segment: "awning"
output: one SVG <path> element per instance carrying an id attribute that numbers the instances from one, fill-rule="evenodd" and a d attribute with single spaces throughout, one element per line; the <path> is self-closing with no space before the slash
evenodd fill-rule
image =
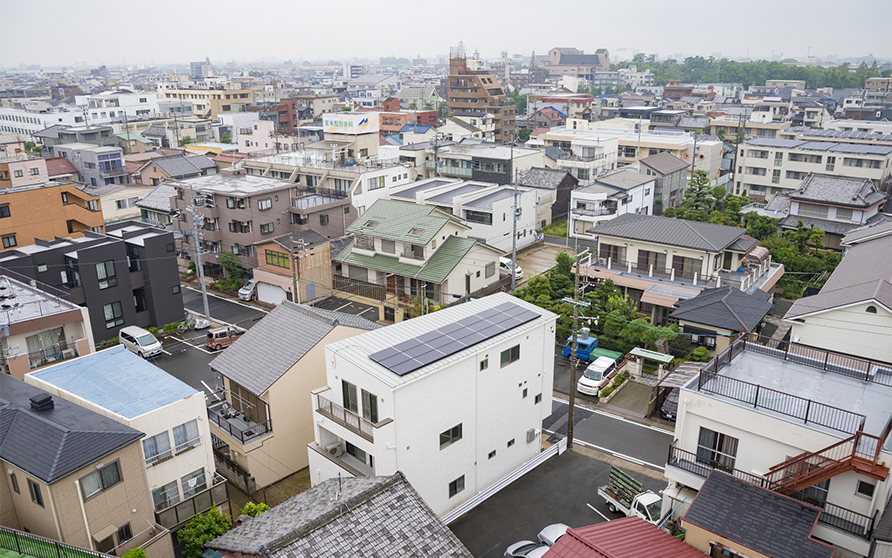
<path id="1" fill-rule="evenodd" d="M 755 246 L 747 255 L 748 258 L 754 259 L 760 261 L 764 260 L 769 254 L 769 250 L 762 246 Z"/>
<path id="2" fill-rule="evenodd" d="M 91 535 L 94 540 L 98 542 L 101 542 L 107 539 L 116 533 L 118 529 L 115 525 L 109 524 Z"/>
<path id="3" fill-rule="evenodd" d="M 646 359 L 653 360 L 666 364 L 670 363 L 675 358 L 671 355 L 643 349 L 635 347 L 630 354 L 641 357 Z"/>
<path id="4" fill-rule="evenodd" d="M 698 375 L 700 371 L 706 363 L 696 363 L 688 361 L 681 363 L 658 383 L 658 387 L 668 387 L 672 388 L 681 387 L 685 385 Z"/>
<path id="5" fill-rule="evenodd" d="M 669 296 L 656 294 L 645 291 L 640 298 L 640 302 L 667 308 L 674 308 L 679 299 Z"/>

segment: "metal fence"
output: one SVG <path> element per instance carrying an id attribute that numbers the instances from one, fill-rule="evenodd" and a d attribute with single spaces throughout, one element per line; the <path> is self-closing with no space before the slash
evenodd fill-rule
<path id="1" fill-rule="evenodd" d="M 316 393 L 317 405 L 317 410 L 322 414 L 361 436 L 371 442 L 374 442 L 374 424 L 360 416 L 325 398 Z"/>
<path id="2" fill-rule="evenodd" d="M 0 526 L 0 548 L 38 558 L 109 558 L 109 555 L 90 550 L 84 549 L 35 535 Z"/>
<path id="3" fill-rule="evenodd" d="M 333 288 L 336 290 L 380 301 L 387 300 L 387 285 L 379 285 L 356 279 L 337 275 L 333 275 Z"/>

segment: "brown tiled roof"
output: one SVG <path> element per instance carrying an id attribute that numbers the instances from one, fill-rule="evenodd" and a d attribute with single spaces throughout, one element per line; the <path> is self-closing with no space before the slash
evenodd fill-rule
<path id="1" fill-rule="evenodd" d="M 78 173 L 77 168 L 72 165 L 68 160 L 63 157 L 55 157 L 46 159 L 47 172 L 49 177 L 58 176 L 67 174 Z"/>

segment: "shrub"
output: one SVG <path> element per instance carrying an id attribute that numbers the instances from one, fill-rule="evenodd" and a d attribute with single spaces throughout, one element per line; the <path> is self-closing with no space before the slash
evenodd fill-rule
<path id="1" fill-rule="evenodd" d="M 122 558 L 146 558 L 146 553 L 144 549 L 138 547 L 130 550 L 124 554 Z"/>
<path id="2" fill-rule="evenodd" d="M 693 352 L 692 360 L 699 362 L 708 362 L 710 359 L 709 350 L 702 346 L 698 346 Z"/>
<path id="3" fill-rule="evenodd" d="M 172 322 L 174 323 L 170 323 L 163 326 L 163 331 L 166 332 L 177 329 L 179 327 L 186 322 Z"/>
<path id="4" fill-rule="evenodd" d="M 267 504 L 263 503 L 257 504 L 249 501 L 242 509 L 242 514 L 247 515 L 253 518 L 262 513 L 269 510 L 270 508 Z"/>
<path id="5" fill-rule="evenodd" d="M 159 330 L 157 327 L 151 326 L 146 330 L 154 336 L 157 336 L 159 332 Z"/>
<path id="6" fill-rule="evenodd" d="M 231 519 L 228 515 L 222 514 L 217 508 L 213 508 L 204 514 L 198 514 L 190 520 L 178 531 L 177 536 L 178 541 L 185 545 L 185 553 L 188 558 L 200 558 L 204 549 L 204 544 L 227 532 L 231 526 Z"/>

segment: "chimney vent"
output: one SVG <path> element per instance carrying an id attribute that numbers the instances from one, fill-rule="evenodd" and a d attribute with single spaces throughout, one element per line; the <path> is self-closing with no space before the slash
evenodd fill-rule
<path id="1" fill-rule="evenodd" d="M 31 409 L 38 412 L 47 411 L 54 408 L 54 404 L 52 396 L 47 393 L 41 393 L 30 398 Z"/>

